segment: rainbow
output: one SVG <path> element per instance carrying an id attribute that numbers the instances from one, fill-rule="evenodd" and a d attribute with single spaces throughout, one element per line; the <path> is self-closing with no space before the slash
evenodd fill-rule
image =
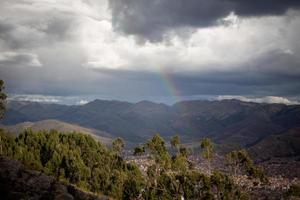
<path id="1" fill-rule="evenodd" d="M 159 70 L 159 74 L 162 82 L 169 94 L 173 97 L 174 97 L 175 102 L 179 102 L 182 101 L 182 97 L 181 92 L 176 85 L 172 79 L 172 77 L 171 73 L 164 68 L 165 67 L 160 67 Z"/>

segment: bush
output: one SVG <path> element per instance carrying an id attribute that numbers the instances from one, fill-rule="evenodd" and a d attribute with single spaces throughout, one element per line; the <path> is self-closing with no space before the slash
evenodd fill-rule
<path id="1" fill-rule="evenodd" d="M 286 193 L 286 196 L 289 197 L 300 197 L 300 185 L 292 185 Z"/>

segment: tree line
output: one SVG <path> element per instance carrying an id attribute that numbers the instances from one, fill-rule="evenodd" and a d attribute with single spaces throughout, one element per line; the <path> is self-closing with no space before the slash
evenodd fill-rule
<path id="1" fill-rule="evenodd" d="M 121 156 L 121 151 L 124 144 L 120 138 L 115 140 L 111 148 L 109 148 L 92 138 L 91 136 L 78 133 L 62 133 L 54 130 L 50 131 L 39 131 L 25 130 L 16 137 L 9 134 L 2 130 L 0 133 L 0 154 L 19 160 L 29 168 L 41 171 L 49 175 L 53 176 L 58 180 L 68 183 L 74 184 L 85 190 L 110 196 L 116 199 L 178 199 L 223 199 L 248 199 L 248 195 L 242 192 L 239 187 L 234 184 L 230 176 L 217 171 L 214 171 L 209 175 L 195 169 L 188 159 L 186 151 L 179 147 L 175 156 L 170 155 L 166 147 L 165 142 L 161 136 L 157 134 L 147 142 L 145 148 L 149 151 L 154 164 L 150 166 L 144 175 L 134 163 L 126 162 Z"/>

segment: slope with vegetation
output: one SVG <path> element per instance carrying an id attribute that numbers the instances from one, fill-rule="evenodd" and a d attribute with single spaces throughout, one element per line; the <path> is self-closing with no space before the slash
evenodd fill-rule
<path id="1" fill-rule="evenodd" d="M 298 127 L 296 128 L 290 129 L 279 134 L 273 135 L 271 135 L 258 142 L 249 148 L 249 150 L 253 156 L 254 158 L 255 156 L 257 160 L 268 160 L 275 157 L 275 158 L 286 157 L 293 157 L 300 156 L 300 128 Z"/>
<path id="2" fill-rule="evenodd" d="M 63 183 L 56 180 L 52 176 L 47 176 L 39 171 L 26 169 L 19 161 L 13 160 L 6 157 L 0 156 L 0 189 L 1 199 L 15 200 L 26 199 L 43 199 L 47 200 L 54 199 L 71 200 L 76 199 L 85 200 L 108 200 L 109 198 L 103 195 L 97 195 L 93 194 L 83 191 L 76 187 L 70 184 Z"/>
<path id="3" fill-rule="evenodd" d="M 94 129 L 82 127 L 78 125 L 64 122 L 57 120 L 41 120 L 43 121 L 31 122 L 25 122 L 14 125 L 0 125 L 0 128 L 4 129 L 13 134 L 17 134 L 21 133 L 25 129 L 30 129 L 34 131 L 41 131 L 45 130 L 49 131 L 52 130 L 56 130 L 60 132 L 78 132 L 90 135 L 96 139 L 100 140 L 102 143 L 107 144 L 111 144 L 113 136 L 107 132 L 101 131 Z"/>
<path id="4" fill-rule="evenodd" d="M 79 187 L 96 193 L 100 192 L 113 197 L 120 199 L 125 195 L 135 195 L 143 183 L 142 175 L 137 167 L 131 164 L 125 163 L 121 157 L 115 152 L 110 150 L 100 143 L 94 140 L 91 136 L 74 133 L 65 134 L 55 131 L 45 132 L 47 131 L 34 132 L 30 130 L 26 130 L 16 137 L 2 133 L 0 139 L 0 153 L 4 155 L 20 161 L 25 164 L 28 168 L 41 171 L 48 175 L 54 176 L 58 180 L 77 185 Z M 128 181 L 136 187 L 126 188 Z"/>
<path id="5" fill-rule="evenodd" d="M 183 197 L 186 199 L 211 199 L 217 196 L 217 199 L 238 199 L 245 196 L 233 182 L 230 177 L 219 172 L 215 172 L 211 175 L 206 175 L 193 168 L 188 161 L 186 152 L 182 150 L 172 157 L 167 150 L 164 141 L 159 135 L 155 135 L 147 144 L 147 149 L 151 153 L 154 164 L 149 167 L 146 174 L 142 174 L 135 164 L 126 162 L 121 157 L 123 145 L 122 139 L 117 139 L 113 144 L 112 149 L 109 149 L 89 136 L 75 133 L 65 134 L 56 131 L 44 132 L 34 132 L 27 130 L 16 137 L 1 132 L 0 141 L 0 154 L 21 161 L 27 168 L 41 171 L 48 175 L 52 176 L 57 180 L 76 185 L 84 190 L 107 195 L 117 199 L 134 199 L 138 198 L 147 199 L 179 199 Z"/>

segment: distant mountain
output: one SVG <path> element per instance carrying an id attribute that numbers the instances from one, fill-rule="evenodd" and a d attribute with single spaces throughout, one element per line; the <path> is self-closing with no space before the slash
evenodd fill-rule
<path id="1" fill-rule="evenodd" d="M 194 101 L 182 102 L 178 104 L 175 104 L 175 107 L 181 107 L 184 111 L 180 119 L 183 124 L 187 124 L 195 130 L 190 132 L 195 134 L 195 137 L 200 134 L 212 137 L 219 143 L 227 143 L 239 144 L 243 146 L 250 146 L 259 140 L 269 135 L 282 133 L 282 132 L 291 128 L 296 127 L 300 124 L 300 106 L 289 106 L 282 104 L 263 104 L 239 101 L 237 100 L 225 100 L 221 101 Z"/>
<path id="2" fill-rule="evenodd" d="M 12 101 L 8 103 L 8 109 L 2 123 L 8 125 L 13 125 L 19 123 L 28 121 L 32 122 L 49 119 L 54 119 L 69 123 L 77 124 L 81 126 L 104 131 L 123 138 L 132 142 L 141 142 L 150 137 L 157 132 L 167 138 L 176 134 L 180 135 L 184 142 L 191 142 L 199 140 L 203 137 L 207 136 L 212 137 L 217 143 L 231 143 L 249 147 L 266 138 L 270 135 L 279 134 L 299 126 L 300 122 L 300 105 L 270 104 L 263 104 L 247 102 L 236 100 L 209 101 L 198 100 L 194 101 L 185 101 L 177 103 L 171 106 L 147 101 L 143 101 L 136 103 L 132 103 L 117 101 L 96 100 L 84 105 L 71 106 L 52 104 L 44 104 L 32 102 L 20 102 Z"/>
<path id="3" fill-rule="evenodd" d="M 94 129 L 85 128 L 77 125 L 64 122 L 56 120 L 41 120 L 43 121 L 31 122 L 27 122 L 19 123 L 15 125 L 0 125 L 0 128 L 2 128 L 10 132 L 11 133 L 17 134 L 21 133 L 24 129 L 32 129 L 33 131 L 48 130 L 48 131 L 54 129 L 61 132 L 73 132 L 73 131 L 91 135 L 91 136 L 105 144 L 110 144 L 112 140 L 112 135 L 109 134 L 103 131 L 98 130 Z"/>
<path id="4" fill-rule="evenodd" d="M 271 135 L 263 139 L 255 144 L 249 148 L 249 150 L 253 157 L 255 157 L 257 161 L 258 160 L 264 161 L 273 158 L 291 157 L 300 156 L 300 125 L 299 123 L 299 127 L 290 129 L 280 134 L 275 135 Z"/>

